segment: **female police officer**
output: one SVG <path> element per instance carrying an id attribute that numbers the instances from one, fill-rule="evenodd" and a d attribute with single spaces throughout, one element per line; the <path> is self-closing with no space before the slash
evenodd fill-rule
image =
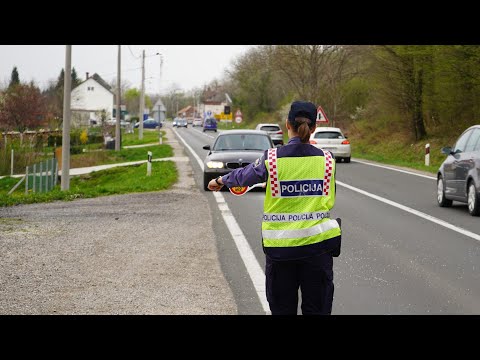
<path id="1" fill-rule="evenodd" d="M 334 288 L 333 281 L 333 257 L 339 255 L 341 238 L 340 219 L 330 219 L 330 212 L 335 202 L 335 161 L 332 154 L 309 144 L 309 139 L 316 127 L 317 108 L 312 102 L 294 101 L 291 106 L 286 122 L 289 138 L 288 144 L 282 147 L 267 150 L 264 155 L 253 164 L 235 170 L 228 174 L 210 181 L 208 188 L 218 192 L 225 184 L 228 188 L 236 186 L 249 186 L 262 182 L 267 182 L 262 225 L 263 248 L 266 255 L 266 291 L 270 309 L 273 315 L 297 315 L 298 301 L 298 288 L 302 289 L 302 314 L 331 314 Z"/>

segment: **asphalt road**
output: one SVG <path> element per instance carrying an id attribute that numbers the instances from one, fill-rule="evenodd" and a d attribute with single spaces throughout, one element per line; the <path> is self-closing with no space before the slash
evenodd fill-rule
<path id="1" fill-rule="evenodd" d="M 342 254 L 334 260 L 335 295 L 332 314 L 480 314 L 480 220 L 468 214 L 466 205 L 454 202 L 453 208 L 439 208 L 436 203 L 436 180 L 430 175 L 419 176 L 417 172 L 406 173 L 369 164 L 353 158 L 350 164 L 337 163 L 337 200 L 332 216 L 342 218 Z M 260 231 L 264 194 L 260 192 L 251 192 L 242 197 L 236 197 L 226 192 L 221 192 L 225 203 L 212 193 L 206 192 L 212 216 L 222 270 L 233 291 L 239 314 L 265 314 L 265 302 L 259 283 L 251 266 L 256 261 L 263 271 L 265 261 L 261 246 Z M 203 190 L 203 173 L 197 159 L 203 160 L 208 152 L 201 147 L 214 141 L 215 133 L 204 134 L 197 128 L 179 129 L 175 132 L 186 142 L 197 186 Z M 231 233 L 232 226 L 222 214 L 232 215 L 254 255 L 254 260 L 246 263 L 244 249 L 237 244 L 239 236 Z"/>

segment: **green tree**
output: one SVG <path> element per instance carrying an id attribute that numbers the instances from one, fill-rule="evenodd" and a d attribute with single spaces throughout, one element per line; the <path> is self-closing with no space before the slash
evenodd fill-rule
<path id="1" fill-rule="evenodd" d="M 379 85 L 379 89 L 385 101 L 392 104 L 409 125 L 410 131 L 416 140 L 423 139 L 427 134 L 424 119 L 423 99 L 424 95 L 424 74 L 426 66 L 431 59 L 432 54 L 430 46 L 406 46 L 390 45 L 374 47 L 373 52 L 376 59 L 374 75 Z"/>
<path id="2" fill-rule="evenodd" d="M 63 91 L 64 83 L 64 75 L 65 73 L 63 68 L 62 68 L 60 73 L 57 79 L 57 82 L 55 88 L 58 90 L 62 89 Z"/>
<path id="3" fill-rule="evenodd" d="M 140 91 L 136 88 L 132 88 L 125 91 L 124 95 L 125 103 L 127 110 L 131 116 L 135 116 L 135 115 L 139 116 L 140 98 Z M 145 108 L 152 110 L 152 102 L 149 96 L 145 94 L 145 100 L 144 104 Z"/>
<path id="4" fill-rule="evenodd" d="M 63 119 L 63 110 L 64 88 L 64 79 L 65 73 L 63 68 L 62 68 L 59 75 L 55 81 L 51 81 L 49 86 L 44 92 L 44 96 L 46 97 L 47 105 L 49 116 L 53 119 Z M 79 85 L 83 81 L 78 78 L 75 68 L 72 68 L 71 74 L 72 78 L 71 87 L 72 89 Z M 61 121 L 56 121 L 57 126 L 61 125 Z"/>
<path id="5" fill-rule="evenodd" d="M 77 73 L 74 67 L 72 67 L 71 76 L 71 87 L 72 89 L 79 85 L 82 81 L 82 80 L 78 78 Z"/>
<path id="6" fill-rule="evenodd" d="M 231 70 L 227 72 L 228 78 L 223 81 L 223 85 L 225 89 L 232 97 L 235 106 L 241 107 L 245 115 L 246 122 L 250 119 L 265 113 L 273 113 L 284 103 L 289 101 L 292 95 L 292 91 L 283 73 L 276 68 L 273 46 L 260 46 L 251 49 L 233 62 Z"/>
<path id="7" fill-rule="evenodd" d="M 139 103 L 140 93 L 138 89 L 136 88 L 130 88 L 124 92 L 124 96 L 126 108 L 130 115 L 133 116 L 137 115 L 138 117 L 139 109 Z"/>
<path id="8" fill-rule="evenodd" d="M 9 86 L 9 88 L 13 87 L 13 86 L 21 84 L 20 83 L 19 74 L 16 66 L 14 66 L 13 71 L 12 69 L 11 76 Z"/>

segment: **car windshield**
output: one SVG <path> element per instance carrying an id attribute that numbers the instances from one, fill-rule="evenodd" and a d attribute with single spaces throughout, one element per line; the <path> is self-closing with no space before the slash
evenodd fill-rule
<path id="1" fill-rule="evenodd" d="M 214 119 L 206 119 L 205 124 L 210 125 L 214 125 L 216 124 L 216 120 Z"/>
<path id="2" fill-rule="evenodd" d="M 214 145 L 213 150 L 216 151 L 244 150 L 256 150 L 263 151 L 272 148 L 268 137 L 263 135 L 256 135 L 236 134 L 234 135 L 222 135 L 218 137 Z"/>
<path id="3" fill-rule="evenodd" d="M 341 133 L 333 131 L 323 131 L 321 132 L 317 132 L 314 134 L 314 138 L 317 139 L 343 139 L 344 137 Z"/>
<path id="4" fill-rule="evenodd" d="M 273 131 L 277 132 L 281 129 L 277 126 L 263 126 L 259 129 L 263 131 L 267 131 L 271 132 Z"/>

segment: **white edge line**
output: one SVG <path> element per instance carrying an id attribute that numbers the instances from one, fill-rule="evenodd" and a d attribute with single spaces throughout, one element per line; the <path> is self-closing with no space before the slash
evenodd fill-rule
<path id="1" fill-rule="evenodd" d="M 196 153 L 185 141 L 179 134 L 176 130 L 177 129 L 172 128 L 172 130 L 181 141 L 184 145 L 192 154 L 197 161 L 202 170 L 203 172 L 204 170 L 204 166 L 203 162 Z"/>
<path id="2" fill-rule="evenodd" d="M 215 198 L 220 211 L 225 222 L 235 243 L 256 291 L 257 295 L 266 314 L 271 314 L 266 296 L 265 285 L 265 275 L 249 244 L 235 218 L 231 212 L 222 194 L 218 192 L 212 192 Z M 203 162 L 195 152 L 184 140 L 174 128 L 173 130 L 175 133 L 182 142 L 192 154 L 197 161 L 203 172 L 204 168 Z"/>
<path id="3" fill-rule="evenodd" d="M 362 194 L 369 197 L 405 211 L 440 225 L 464 235 L 472 238 L 480 242 L 480 235 L 477 234 L 456 226 L 437 218 L 406 206 L 373 194 L 336 180 L 336 183 L 339 185 Z"/>
<path id="4" fill-rule="evenodd" d="M 224 220 L 229 230 L 242 259 L 245 265 L 263 308 L 266 313 L 270 314 L 268 302 L 266 297 L 265 282 L 265 275 L 249 244 L 235 218 L 229 209 L 222 193 L 217 192 L 213 192 L 218 205 L 222 205 L 222 208 L 221 212 Z"/>
<path id="5" fill-rule="evenodd" d="M 382 165 L 375 164 L 355 159 L 352 159 L 352 161 L 360 163 L 367 165 L 374 166 L 382 168 L 400 172 L 418 176 L 430 179 L 437 180 L 437 178 L 432 176 L 429 176 L 412 172 L 404 170 L 394 168 Z"/>
<path id="6" fill-rule="evenodd" d="M 203 135 L 214 139 L 215 137 L 206 133 L 206 132 L 201 131 L 192 127 L 192 130 L 196 131 L 201 134 Z"/>

